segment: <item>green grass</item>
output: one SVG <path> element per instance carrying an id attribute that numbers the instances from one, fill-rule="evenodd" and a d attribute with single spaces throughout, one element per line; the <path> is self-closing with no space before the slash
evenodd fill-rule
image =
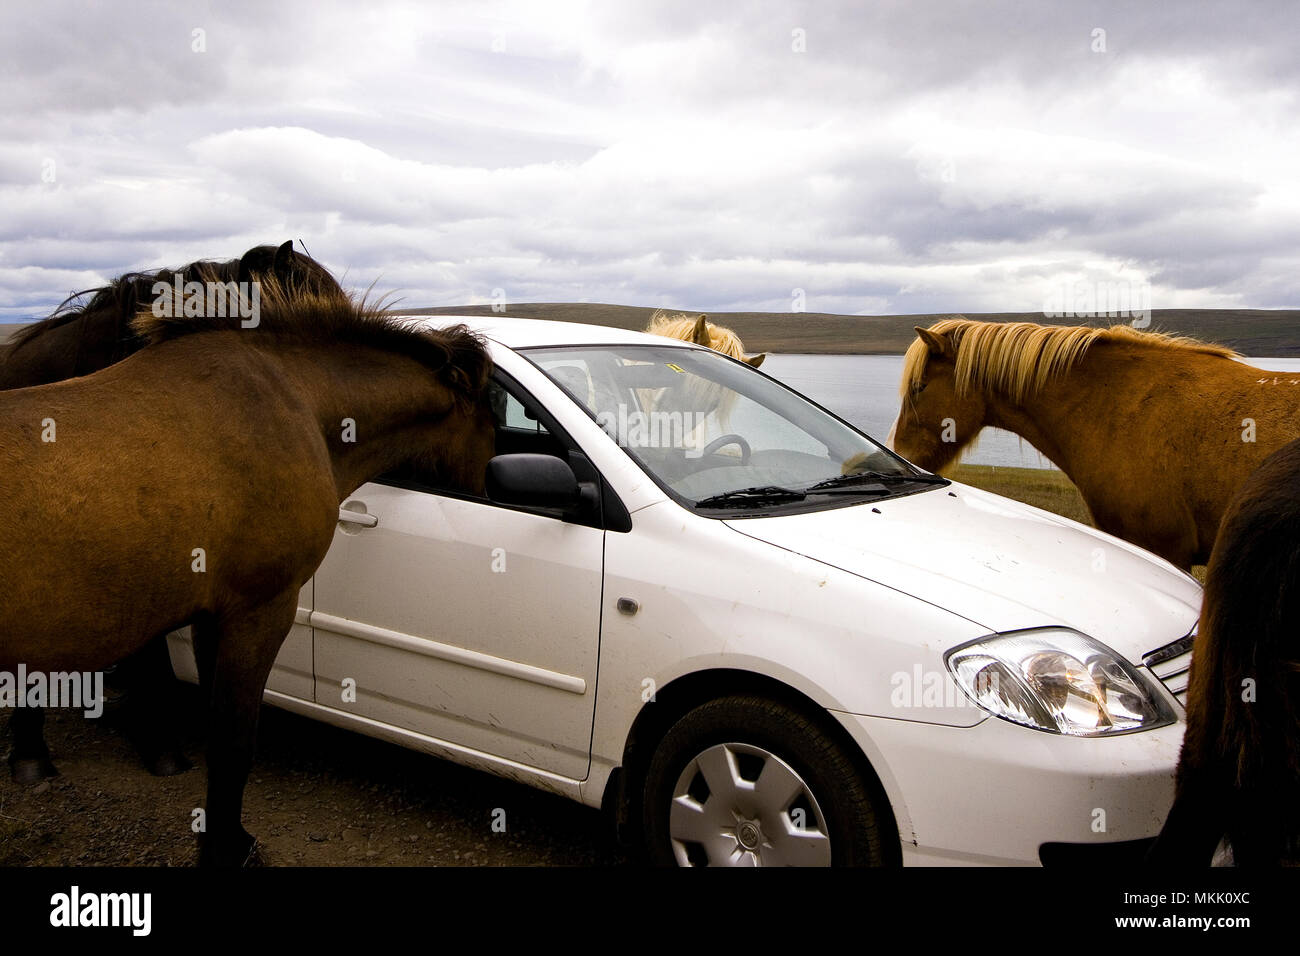
<path id="1" fill-rule="evenodd" d="M 956 481 L 1036 507 L 1095 527 L 1082 496 L 1065 474 L 1057 470 L 960 464 L 945 472 L 946 476 Z M 1205 579 L 1205 566 L 1199 565 L 1192 568 L 1191 574 L 1203 584 Z"/>
<path id="2" fill-rule="evenodd" d="M 1081 495 L 1066 475 L 1058 470 L 961 464 L 944 473 L 956 481 L 1025 503 L 1089 525 L 1093 525 L 1089 512 Z"/>

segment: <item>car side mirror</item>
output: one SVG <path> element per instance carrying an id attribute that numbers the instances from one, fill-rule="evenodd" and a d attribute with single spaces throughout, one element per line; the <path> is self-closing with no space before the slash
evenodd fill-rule
<path id="1" fill-rule="evenodd" d="M 488 497 L 497 503 L 578 511 L 581 506 L 596 503 L 597 493 L 593 483 L 579 483 L 569 463 L 555 456 L 531 453 L 518 453 L 494 456 L 488 463 L 485 482 Z"/>

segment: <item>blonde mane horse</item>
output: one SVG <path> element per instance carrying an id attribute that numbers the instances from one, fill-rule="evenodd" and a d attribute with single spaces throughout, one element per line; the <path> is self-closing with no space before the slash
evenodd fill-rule
<path id="1" fill-rule="evenodd" d="M 1269 454 L 1300 435 L 1300 374 L 1267 373 L 1235 361 L 1232 350 L 1185 337 L 1136 330 L 1124 325 L 1102 328 L 1044 326 L 1032 323 L 986 323 L 954 317 L 921 329 L 906 353 L 900 388 L 903 403 L 888 442 L 899 454 L 928 470 L 949 466 L 987 425 L 1019 434 L 1065 472 L 1081 492 L 1098 527 L 1150 550 L 1185 569 L 1208 560 L 1223 513 L 1235 490 Z"/>
<path id="2" fill-rule="evenodd" d="M 645 331 L 650 334 L 655 334 L 690 342 L 709 348 L 758 368 L 767 356 L 765 352 L 747 358 L 739 337 L 732 329 L 710 323 L 704 313 L 697 318 L 683 314 L 670 314 L 661 310 L 654 313 Z"/>
<path id="3" fill-rule="evenodd" d="M 747 357 L 740 339 L 732 329 L 710 323 L 704 313 L 697 316 L 667 313 L 661 310 L 654 313 L 645 332 L 677 339 L 706 347 L 756 368 L 766 359 L 766 352 Z M 676 410 L 702 415 L 713 415 L 713 429 L 725 430 L 737 395 L 717 383 L 691 375 L 682 389 L 673 394 L 661 389 L 657 395 L 643 395 L 645 405 L 659 411 L 668 410 L 670 406 L 682 406 Z M 696 447 L 704 443 L 706 434 L 713 434 L 707 423 L 690 430 L 688 443 Z M 737 449 L 728 449 L 725 454 L 739 454 Z"/>

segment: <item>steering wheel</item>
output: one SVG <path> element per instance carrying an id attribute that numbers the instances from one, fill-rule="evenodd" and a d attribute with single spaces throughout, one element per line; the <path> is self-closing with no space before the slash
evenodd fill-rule
<path id="1" fill-rule="evenodd" d="M 732 433 L 720 436 L 707 444 L 701 451 L 701 457 L 705 457 L 730 444 L 737 444 L 741 450 L 740 465 L 748 464 L 752 453 L 749 443 L 742 436 Z"/>

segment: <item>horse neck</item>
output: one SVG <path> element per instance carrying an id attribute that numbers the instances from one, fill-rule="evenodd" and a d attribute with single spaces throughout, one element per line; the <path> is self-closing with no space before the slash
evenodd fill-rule
<path id="1" fill-rule="evenodd" d="M 429 369 L 408 356 L 373 348 L 327 344 L 275 349 L 272 354 L 315 417 L 330 457 L 340 500 L 366 482 L 428 453 L 430 423 L 444 418 L 454 408 L 454 398 Z"/>
<path id="2" fill-rule="evenodd" d="M 1181 376 L 1196 378 L 1223 371 L 1224 360 L 1215 356 L 1188 350 L 1157 349 L 1141 344 L 1103 341 L 1095 343 L 1074 367 L 1018 402 L 1001 395 L 987 395 L 986 424 L 1011 431 L 1023 437 L 1071 477 L 1107 471 L 1106 463 L 1120 460 L 1114 455 L 1097 453 L 1100 448 L 1120 448 L 1136 440 L 1132 428 L 1133 413 L 1140 408 L 1146 421 L 1173 423 L 1179 411 L 1163 406 L 1164 399 L 1152 392 L 1152 384 Z"/>
<path id="3" fill-rule="evenodd" d="M 997 393 L 986 394 L 986 426 L 1004 429 L 1025 439 L 1054 464 L 1068 474 L 1074 474 L 1079 461 L 1098 441 L 1098 431 L 1107 432 L 1115 418 L 1111 411 L 1124 399 L 1115 377 L 1108 372 L 1106 360 L 1096 361 L 1097 349 L 1093 349 L 1070 371 L 1045 385 L 1042 389 L 1019 400 Z"/>
<path id="4" fill-rule="evenodd" d="M 59 325 L 48 327 L 26 342 L 0 349 L 0 389 L 32 387 L 93 373 L 120 361 L 140 346 L 132 340 L 119 309 L 100 309 L 88 311 Z"/>
<path id="5" fill-rule="evenodd" d="M 1052 420 L 1054 416 L 1044 414 L 1044 410 L 1033 405 L 1031 399 L 1024 404 L 1016 404 L 1000 397 L 989 402 L 984 423 L 986 427 L 999 428 L 1013 433 L 1026 440 L 1038 451 L 1058 467 L 1068 472 L 1071 447 L 1071 443 L 1059 423 Z"/>

